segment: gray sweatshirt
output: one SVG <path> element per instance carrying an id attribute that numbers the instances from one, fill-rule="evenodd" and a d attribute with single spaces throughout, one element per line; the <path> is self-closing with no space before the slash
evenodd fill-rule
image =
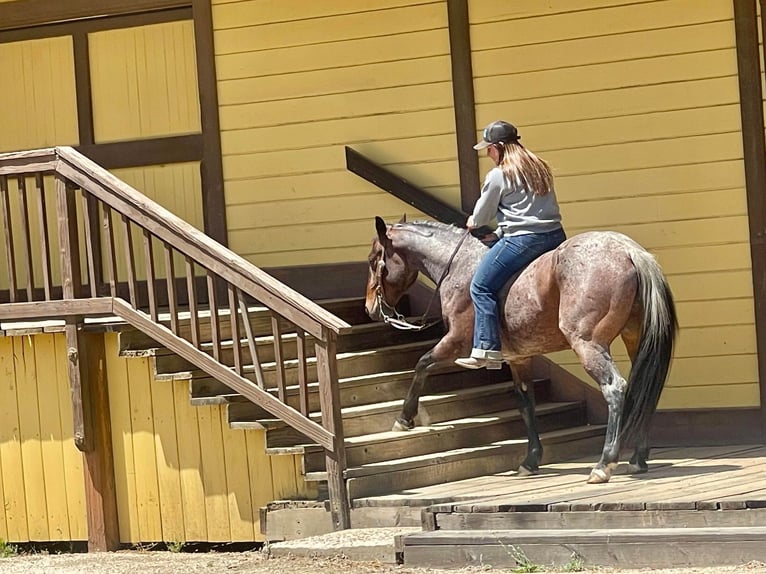
<path id="1" fill-rule="evenodd" d="M 494 232 L 499 236 L 551 232 L 561 227 L 559 207 L 553 191 L 543 195 L 537 195 L 529 191 L 521 184 L 514 190 L 509 179 L 499 167 L 494 167 L 486 176 L 481 192 L 473 211 L 474 224 L 478 227 L 487 225 L 497 217 L 498 229 Z"/>

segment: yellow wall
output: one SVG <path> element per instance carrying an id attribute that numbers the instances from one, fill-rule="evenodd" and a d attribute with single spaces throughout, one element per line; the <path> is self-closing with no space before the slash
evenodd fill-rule
<path id="1" fill-rule="evenodd" d="M 590 229 L 613 229 L 627 233 L 655 254 L 668 274 L 678 305 L 681 333 L 662 408 L 756 406 L 759 397 L 732 1 L 557 0 L 552 2 L 472 0 L 469 4 L 478 129 L 500 117 L 519 126 L 525 144 L 552 163 L 566 228 L 570 235 Z M 409 207 L 345 171 L 343 145 L 349 145 L 456 207 L 459 199 L 445 2 L 366 2 L 363 8 L 344 2 L 212 1 L 230 244 L 260 266 L 365 260 L 375 214 L 396 220 Z M 589 381 L 570 352 L 554 358 Z M 627 367 L 625 352 L 618 344 L 617 357 Z M 481 172 L 490 168 L 489 160 L 481 159 Z"/>
<path id="2" fill-rule="evenodd" d="M 20 42 L 0 43 L 0 76 L 6 80 L 3 92 L 3 102 L 0 106 L 0 152 L 39 148 L 55 145 L 76 145 L 78 141 L 74 69 L 71 37 L 58 37 Z"/>
<path id="3" fill-rule="evenodd" d="M 187 381 L 153 382 L 151 359 L 118 357 L 117 334 L 107 334 L 106 352 L 119 519 L 120 541 L 127 543 L 163 541 L 261 541 L 259 508 L 272 500 L 314 498 L 317 493 L 301 478 L 299 457 L 291 455 L 269 456 L 265 453 L 265 431 L 229 429 L 223 406 L 191 407 Z M 13 542 L 87 539 L 82 460 L 74 445 L 63 333 L 0 337 L 0 504 L 6 509 L 0 516 L 0 539 Z"/>
<path id="4" fill-rule="evenodd" d="M 629 3 L 589 0 L 547 3 L 520 0 L 499 11 L 496 1 L 476 0 L 469 3 L 478 122 L 481 126 L 500 116 L 518 124 L 525 143 L 553 165 L 566 229 L 570 235 L 588 229 L 615 229 L 631 236 L 655 254 L 668 275 L 677 303 L 681 330 L 668 387 L 662 397 L 661 408 L 754 406 L 759 403 L 758 379 L 740 121 L 732 2 L 723 0 L 700 3 L 689 0 Z M 555 358 L 589 381 L 571 353 L 560 353 Z M 618 351 L 622 367 L 628 366 L 624 351 Z"/>
<path id="5" fill-rule="evenodd" d="M 408 0 L 371 0 L 362 4 L 337 0 L 319 2 L 266 0 L 231 2 L 213 0 L 213 15 L 228 228 L 231 248 L 261 266 L 273 266 L 362 260 L 374 234 L 373 215 L 399 219 L 405 210 L 411 218 L 419 215 L 410 207 L 345 170 L 344 146 L 349 145 L 455 205 L 459 205 L 446 5 L 443 0 L 415 4 Z"/>

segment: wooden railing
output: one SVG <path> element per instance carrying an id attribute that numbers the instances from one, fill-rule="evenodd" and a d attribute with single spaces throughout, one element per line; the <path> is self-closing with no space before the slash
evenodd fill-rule
<path id="1" fill-rule="evenodd" d="M 83 317 L 106 314 L 119 317 L 325 448 L 331 511 L 336 528 L 350 528 L 350 508 L 343 476 L 346 464 L 338 388 L 336 337 L 350 329 L 350 325 L 224 247 L 71 148 L 56 148 L 0 155 L 0 215 L 6 246 L 3 255 L 8 284 L 0 287 L 0 320 L 65 319 L 76 442 L 81 451 L 91 449 L 89 413 L 83 407 L 79 338 Z M 254 301 L 270 310 L 275 362 L 276 393 L 267 389 L 248 310 Z M 295 326 L 299 401 L 298 409 L 288 405 L 282 330 L 286 321 Z M 309 417 L 306 334 L 313 337 L 320 394 L 321 425 Z M 233 340 L 233 366 L 221 361 L 223 340 Z M 204 350 L 200 334 L 201 325 L 211 332 L 209 351 Z M 182 328 L 181 313 L 188 313 L 190 328 Z M 208 300 L 203 314 L 199 299 Z M 220 316 L 229 316 L 226 326 L 221 324 Z M 239 342 L 246 341 L 244 352 Z"/>

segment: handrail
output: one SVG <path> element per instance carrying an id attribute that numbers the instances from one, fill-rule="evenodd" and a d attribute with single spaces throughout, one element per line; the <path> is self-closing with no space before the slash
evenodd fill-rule
<path id="1" fill-rule="evenodd" d="M 151 200 L 69 146 L 0 154 L 0 226 L 5 235 L 10 304 L 0 305 L 0 319 L 65 318 L 76 445 L 83 450 L 90 449 L 88 415 L 84 410 L 78 347 L 78 322 L 83 316 L 110 313 L 121 318 L 321 445 L 326 451 L 331 512 L 337 529 L 350 527 L 350 511 L 344 477 L 346 459 L 338 388 L 337 337 L 352 328 L 348 323 L 287 286 Z M 274 375 L 278 397 L 267 390 L 246 295 L 270 310 L 275 362 Z M 295 326 L 298 363 L 296 373 L 302 399 L 297 408 L 288 404 L 288 379 L 283 358 L 283 319 Z M 322 421 L 317 424 L 308 411 L 307 333 L 313 336 L 316 353 Z M 181 326 L 175 258 L 184 260 L 190 326 Z M 159 256 L 163 254 L 170 326 L 161 322 L 157 290 L 163 281 L 157 269 Z M 198 279 L 205 279 L 210 313 L 200 314 L 197 300 Z M 231 338 L 234 366 L 222 362 L 222 342 Z M 212 341 L 212 351 L 203 350 L 201 330 L 203 316 Z M 55 195 L 56 234 L 49 233 L 51 195 Z M 55 253 L 59 253 L 59 279 L 54 279 Z M 46 189 L 46 178 L 54 175 L 55 190 Z M 145 272 L 145 292 L 141 291 L 137 275 Z M 243 340 L 252 362 L 248 368 L 243 353 Z M 194 267 L 203 269 L 205 277 L 198 277 Z M 122 284 L 128 287 L 127 296 L 120 291 Z"/>

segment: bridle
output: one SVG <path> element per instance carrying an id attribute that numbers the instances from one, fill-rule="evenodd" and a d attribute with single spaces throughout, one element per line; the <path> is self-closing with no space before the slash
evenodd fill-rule
<path id="1" fill-rule="evenodd" d="M 417 324 L 408 322 L 405 316 L 398 312 L 395 307 L 388 304 L 385 300 L 383 292 L 383 271 L 386 267 L 384 250 L 376 267 L 376 299 L 380 313 L 385 323 L 401 330 L 419 331 L 427 329 L 437 323 L 441 322 L 441 318 L 437 318 L 427 321 L 428 315 L 438 293 L 442 283 L 449 271 L 452 263 L 456 255 L 471 230 L 467 229 L 462 235 L 450 256 L 446 265 L 437 283 L 424 313 L 418 320 Z"/>

